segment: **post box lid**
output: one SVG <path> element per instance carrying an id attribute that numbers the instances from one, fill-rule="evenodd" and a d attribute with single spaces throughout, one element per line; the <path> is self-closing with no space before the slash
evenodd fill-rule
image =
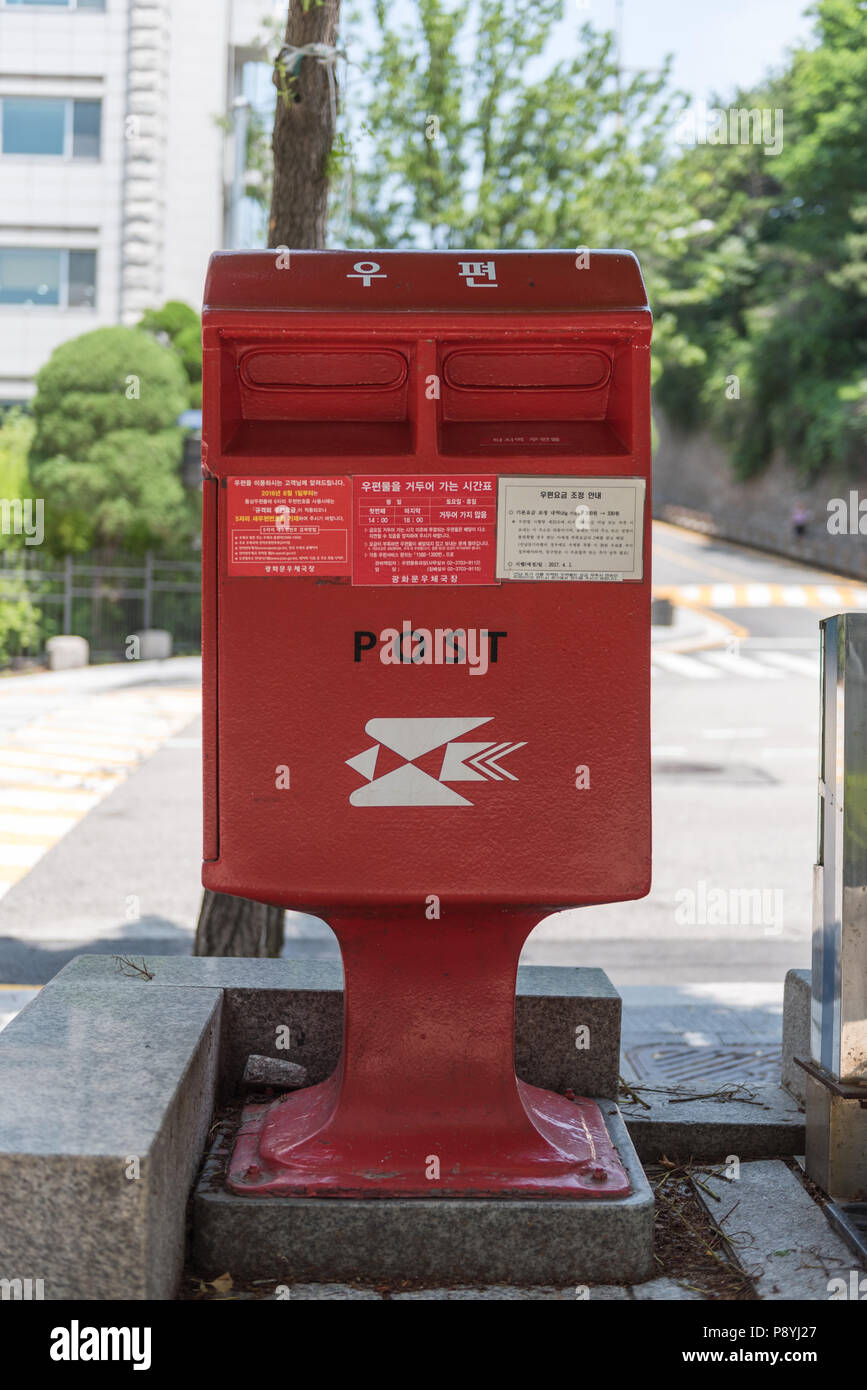
<path id="1" fill-rule="evenodd" d="M 371 250 L 274 250 L 217 252 L 210 259 L 204 293 L 204 314 L 225 311 L 364 310 L 573 312 L 579 310 L 611 312 L 648 311 L 647 296 L 637 258 L 631 251 L 577 249 L 569 250 L 496 251 L 488 250 L 413 251 Z"/>

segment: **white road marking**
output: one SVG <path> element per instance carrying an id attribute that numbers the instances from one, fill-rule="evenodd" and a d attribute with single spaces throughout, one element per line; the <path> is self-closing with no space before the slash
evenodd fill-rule
<path id="1" fill-rule="evenodd" d="M 705 665 L 694 657 L 683 654 L 662 651 L 652 653 L 652 664 L 678 675 L 695 680 L 719 679 L 720 673 Z"/>
<path id="2" fill-rule="evenodd" d="M 763 652 L 763 660 L 788 671 L 814 679 L 818 678 L 820 667 L 819 658 L 812 658 L 785 652 Z"/>
<path id="3" fill-rule="evenodd" d="M 743 728 L 709 728 L 699 731 L 702 738 L 713 740 L 725 740 L 733 738 L 765 738 L 769 735 L 767 728 L 753 727 Z"/>
<path id="4" fill-rule="evenodd" d="M 746 595 L 748 606 L 765 607 L 772 606 L 773 601 L 771 589 L 767 584 L 762 584 L 752 583 L 747 585 Z"/>
<path id="5" fill-rule="evenodd" d="M 732 652 L 714 651 L 708 651 L 705 655 L 706 660 L 719 668 L 727 674 L 754 679 L 782 679 L 782 673 L 749 658 Z"/>

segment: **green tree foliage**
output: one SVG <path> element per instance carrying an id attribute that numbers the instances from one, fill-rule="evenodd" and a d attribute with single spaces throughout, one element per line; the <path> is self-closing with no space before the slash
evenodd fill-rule
<path id="1" fill-rule="evenodd" d="M 29 597 L 23 584 L 14 586 L 8 578 L 3 587 L 3 599 L 0 603 L 0 666 L 6 666 L 11 658 L 26 650 L 34 650 L 40 643 L 40 614 Z"/>
<path id="2" fill-rule="evenodd" d="M 193 502 L 186 496 L 179 474 L 183 435 L 174 422 L 187 404 L 187 378 L 177 353 L 138 328 L 113 327 L 96 330 L 61 345 L 38 374 L 33 410 L 35 429 L 29 464 L 33 488 L 45 501 L 46 541 L 54 552 L 82 552 L 99 545 L 141 551 L 151 546 L 167 551 L 186 547 L 196 527 Z"/>
<path id="3" fill-rule="evenodd" d="M 146 311 L 139 322 L 138 327 L 152 334 L 161 342 L 172 345 L 179 355 L 189 382 L 189 405 L 194 408 L 201 405 L 202 360 L 201 321 L 199 314 L 183 301 L 168 301 L 161 309 Z"/>
<path id="4" fill-rule="evenodd" d="M 612 36 L 582 27 L 577 56 L 562 60 L 552 48 L 565 10 L 559 0 L 468 0 L 419 0 L 399 14 L 383 0 L 374 0 L 377 44 L 362 61 L 368 81 L 361 115 L 349 110 L 354 165 L 348 244 L 361 246 L 504 247 L 628 246 L 639 254 L 655 310 L 654 379 L 658 402 L 684 427 L 710 426 L 730 442 L 735 470 L 744 477 L 762 467 L 778 449 L 807 476 L 832 463 L 849 467 L 862 456 L 867 437 L 867 8 L 858 0 L 822 0 L 814 6 L 815 36 L 760 88 L 715 101 L 722 110 L 783 112 L 782 150 L 769 138 L 687 146 L 677 141 L 684 101 L 670 91 L 667 72 L 619 74 Z M 348 101 L 360 102 L 355 83 Z"/>
<path id="5" fill-rule="evenodd" d="M 20 407 L 14 407 L 0 417 L 0 497 L 9 499 L 30 497 L 28 467 L 28 456 L 34 434 L 34 423 L 31 417 L 25 414 Z M 0 536 L 0 546 L 8 538 Z"/>
<path id="6" fill-rule="evenodd" d="M 9 501 L 33 497 L 28 472 L 28 455 L 34 432 L 34 419 L 15 406 L 0 417 L 0 497 Z M 0 601 L 0 666 L 6 666 L 11 658 L 24 650 L 35 648 L 39 643 L 40 614 L 29 597 L 24 582 L 17 582 L 8 570 L 4 579 Z M 19 551 L 24 549 L 24 536 L 11 532 L 0 534 L 0 550 Z"/>
<path id="7" fill-rule="evenodd" d="M 855 0 L 823 0 L 813 8 L 817 28 L 813 45 L 797 50 L 785 70 L 758 92 L 738 93 L 731 106 L 782 111 L 784 143 L 777 155 L 756 144 L 706 145 L 687 150 L 665 175 L 684 188 L 698 230 L 684 237 L 682 260 L 669 254 L 656 294 L 656 307 L 672 318 L 691 351 L 682 361 L 666 361 L 657 399 L 684 426 L 708 422 L 731 443 L 735 472 L 746 477 L 762 467 L 778 449 L 807 477 L 832 464 L 851 470 L 863 458 L 867 429 L 867 7 Z M 736 405 L 726 396 L 725 383 L 733 375 L 738 377 L 740 397 Z"/>
<path id="8" fill-rule="evenodd" d="M 366 109 L 360 148 L 368 150 L 354 177 L 351 245 L 497 248 L 647 245 L 660 227 L 674 226 L 677 210 L 658 194 L 654 177 L 666 159 L 666 133 L 683 102 L 668 93 L 667 71 L 619 78 L 612 35 L 582 27 L 578 57 L 556 62 L 549 48 L 564 10 L 562 0 L 473 0 L 467 5 L 446 4 L 446 0 L 416 0 L 414 23 L 398 28 L 386 0 L 374 0 L 379 46 L 368 62 L 372 98 Z"/>

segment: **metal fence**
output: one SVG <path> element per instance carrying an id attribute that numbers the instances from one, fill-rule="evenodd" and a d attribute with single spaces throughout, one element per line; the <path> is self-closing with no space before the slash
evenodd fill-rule
<path id="1" fill-rule="evenodd" d="M 148 552 L 144 557 L 86 555 L 66 557 L 55 569 L 44 568 L 44 558 L 31 550 L 0 551 L 0 606 L 25 599 L 33 606 L 39 639 L 26 645 L 13 638 L 6 643 L 6 658 L 40 655 L 48 638 L 58 634 L 74 634 L 88 639 L 91 661 L 100 662 L 124 659 L 128 635 L 147 628 L 162 628 L 172 633 L 174 654 L 191 654 L 200 651 L 201 608 L 200 595 L 200 561 L 167 559 Z"/>

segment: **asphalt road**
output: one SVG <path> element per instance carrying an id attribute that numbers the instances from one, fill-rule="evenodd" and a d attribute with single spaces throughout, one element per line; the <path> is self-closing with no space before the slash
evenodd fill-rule
<path id="1" fill-rule="evenodd" d="M 867 605 L 867 586 L 658 523 L 654 543 L 654 588 L 678 604 L 675 629 L 654 631 L 654 887 L 647 900 L 558 914 L 539 926 L 525 948 L 525 962 L 599 964 L 620 987 L 737 982 L 780 984 L 788 968 L 809 965 L 811 875 L 815 849 L 818 712 L 818 621 L 828 613 Z M 86 951 L 132 954 L 188 953 L 199 903 L 199 737 L 196 663 L 188 660 L 72 673 L 65 678 L 14 676 L 0 682 L 0 984 L 36 985 L 49 979 L 71 956 Z M 337 948 L 328 928 L 307 918 L 289 918 L 289 954 L 331 954 Z"/>

